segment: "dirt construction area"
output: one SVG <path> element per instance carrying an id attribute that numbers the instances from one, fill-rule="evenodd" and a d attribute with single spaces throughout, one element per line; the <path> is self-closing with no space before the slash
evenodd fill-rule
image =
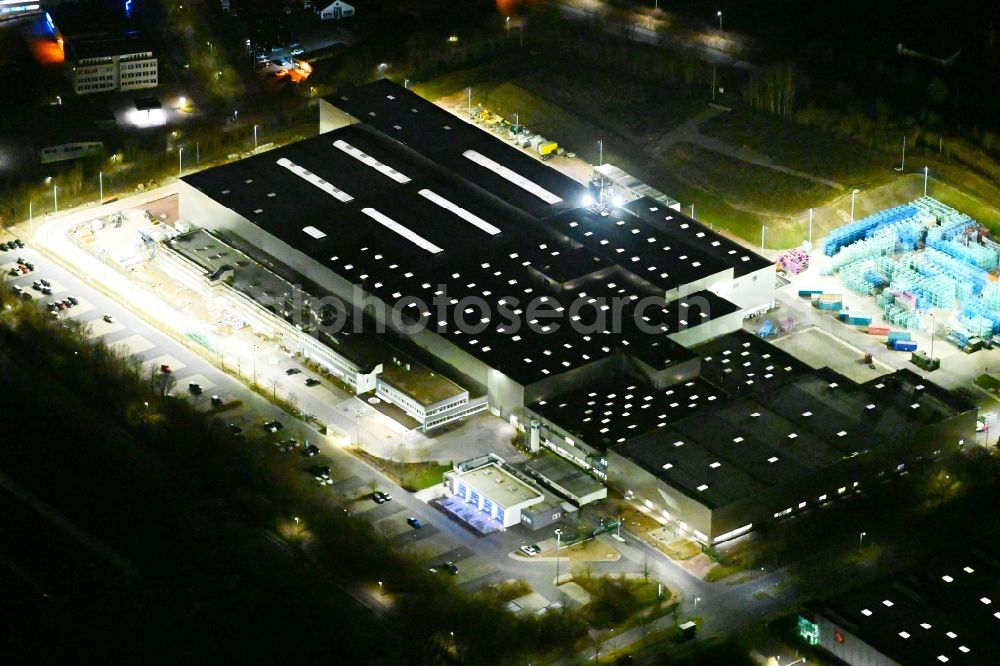
<path id="1" fill-rule="evenodd" d="M 864 352 L 833 335 L 815 327 L 810 327 L 774 341 L 775 345 L 814 368 L 818 368 L 826 366 L 856 382 L 861 383 L 892 372 L 892 368 L 874 359 L 875 370 L 861 362 Z"/>

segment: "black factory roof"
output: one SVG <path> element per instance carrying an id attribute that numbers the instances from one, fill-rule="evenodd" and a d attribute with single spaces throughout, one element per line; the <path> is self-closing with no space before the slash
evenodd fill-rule
<path id="1" fill-rule="evenodd" d="M 386 79 L 329 96 L 326 100 L 362 122 L 380 131 L 447 170 L 458 173 L 483 190 L 539 218 L 579 205 L 587 193 L 586 187 L 489 133 L 482 130 L 407 89 Z"/>
<path id="2" fill-rule="evenodd" d="M 373 128 L 357 124 L 184 177 L 185 182 L 390 306 L 398 305 L 409 319 L 422 321 L 472 355 L 525 385 L 629 350 L 658 370 L 691 355 L 666 337 L 735 312 L 738 306 L 704 289 L 664 303 L 663 279 L 653 282 L 640 275 L 631 250 L 646 255 L 645 241 L 626 235 L 612 248 L 578 240 L 558 223 L 538 219 L 512 201 L 485 191 L 485 180 L 468 180 L 477 167 L 466 165 L 454 172 Z M 527 175 L 529 163 L 546 173 L 545 189 L 560 190 L 565 177 L 501 142 L 492 157 Z M 658 266 L 672 275 L 692 275 L 700 266 L 671 267 L 669 257 L 657 258 Z M 462 131 L 478 142 L 498 141 L 470 124 Z M 493 317 L 484 320 L 480 309 L 466 297 L 484 299 Z M 478 325 L 479 333 L 455 330 L 459 313 L 467 325 Z M 431 105 L 415 116 L 427 117 L 443 111 Z M 590 220 L 593 213 L 570 210 L 568 215 Z M 702 257 L 705 267 L 719 268 L 709 257 Z M 518 328 L 507 324 L 511 317 L 522 323 Z M 630 252 L 614 251 L 629 242 Z M 619 326 L 611 316 L 621 311 Z"/>
<path id="3" fill-rule="evenodd" d="M 737 394 L 714 402 L 710 420 L 696 414 L 653 428 L 621 445 L 618 451 L 641 467 L 707 505 L 717 507 L 793 481 L 809 473 L 889 443 L 915 436 L 922 427 L 942 421 L 969 407 L 956 404 L 935 385 L 904 369 L 860 385 L 826 368 L 804 374 L 794 374 L 753 395 Z M 573 421 L 567 417 L 559 424 L 572 429 Z"/>
<path id="4" fill-rule="evenodd" d="M 919 665 L 960 664 L 980 664 L 993 662 L 1000 648 L 996 633 L 1000 620 L 1000 553 L 973 546 L 949 553 L 941 554 L 890 576 L 852 589 L 826 601 L 809 605 L 836 625 L 864 641 L 895 663 Z"/>

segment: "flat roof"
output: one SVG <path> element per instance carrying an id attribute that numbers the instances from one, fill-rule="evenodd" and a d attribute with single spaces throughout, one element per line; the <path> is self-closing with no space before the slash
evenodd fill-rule
<path id="1" fill-rule="evenodd" d="M 621 376 L 606 379 L 589 384 L 577 390 L 530 404 L 528 408 L 573 435 L 586 444 L 600 448 L 614 447 L 654 430 L 665 428 L 672 423 L 710 406 L 725 395 L 721 390 L 698 378 L 663 389 L 655 389 L 632 377 Z"/>
<path id="2" fill-rule="evenodd" d="M 366 124 L 378 130 L 446 169 L 459 174 L 483 190 L 532 215 L 540 218 L 579 205 L 587 193 L 586 187 L 498 138 L 412 92 L 385 78 L 372 83 L 347 90 L 324 99 Z"/>
<path id="3" fill-rule="evenodd" d="M 490 498 L 494 503 L 507 508 L 535 499 L 542 499 L 544 495 L 504 470 L 494 462 L 458 475 L 458 479 L 481 496 Z"/>
<path id="4" fill-rule="evenodd" d="M 627 203 L 623 206 L 624 210 L 631 212 L 675 243 L 682 243 L 688 247 L 707 254 L 719 262 L 734 269 L 734 277 L 739 277 L 767 267 L 773 267 L 774 263 L 753 251 L 703 225 L 685 214 L 667 207 L 655 200 L 645 197 Z"/>
<path id="5" fill-rule="evenodd" d="M 531 473 L 565 489 L 576 497 L 580 498 L 605 489 L 604 485 L 589 475 L 580 468 L 553 455 L 544 455 L 525 463 L 525 468 Z"/>
<path id="6" fill-rule="evenodd" d="M 715 402 L 710 419 L 698 413 L 625 442 L 618 451 L 654 475 L 706 505 L 717 508 L 772 487 L 783 485 L 811 472 L 892 442 L 911 438 L 920 428 L 956 415 L 956 407 L 943 401 L 924 379 L 905 370 L 860 386 L 830 370 L 801 375 L 771 390 Z"/>
<path id="7" fill-rule="evenodd" d="M 353 125 L 183 178 L 185 182 L 391 306 L 398 304 L 409 321 L 420 321 L 478 359 L 524 385 L 598 361 L 630 347 L 660 365 L 690 356 L 664 341 L 666 336 L 739 310 L 736 305 L 706 290 L 664 303 L 662 290 L 635 276 L 627 262 L 616 254 L 587 248 L 546 224 L 472 186 L 459 175 L 447 172 L 401 144 L 364 125 Z M 621 302 L 622 324 L 617 328 L 605 315 L 613 298 Z M 463 305 L 468 299 L 485 299 L 493 316 L 484 322 L 480 309 Z M 455 330 L 458 317 L 482 330 L 475 334 Z M 589 268 L 568 289 L 551 281 L 578 278 L 583 264 Z M 541 315 L 529 320 L 528 303 L 536 300 Z M 512 312 L 520 326 L 515 328 L 503 311 Z M 643 316 L 640 327 L 635 315 L 641 305 Z M 470 124 L 469 131 L 485 134 Z M 585 305 L 574 312 L 573 303 Z"/>
<path id="8" fill-rule="evenodd" d="M 823 616 L 853 633 L 887 657 L 901 664 L 937 666 L 944 664 L 982 664 L 994 662 L 1000 646 L 997 636 L 1000 625 L 1000 570 L 998 553 L 973 547 L 934 558 L 918 566 L 848 591 L 816 606 Z"/>
<path id="9" fill-rule="evenodd" d="M 409 358 L 399 358 L 398 353 L 392 361 L 383 363 L 383 370 L 379 376 L 387 381 L 394 387 L 410 396 L 423 405 L 427 406 L 466 393 L 464 389 L 445 377 L 432 371 Z M 406 368 L 399 364 L 404 363 Z"/>
<path id="10" fill-rule="evenodd" d="M 115 56 L 124 56 L 153 51 L 149 42 L 136 32 L 117 35 L 97 35 L 75 36 L 69 38 L 72 51 L 75 55 L 77 60 Z"/>

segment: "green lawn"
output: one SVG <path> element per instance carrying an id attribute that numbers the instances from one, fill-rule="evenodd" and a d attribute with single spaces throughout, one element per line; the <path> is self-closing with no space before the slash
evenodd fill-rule
<path id="1" fill-rule="evenodd" d="M 888 176 L 893 157 L 867 147 L 848 138 L 816 128 L 784 120 L 775 115 L 746 109 L 737 109 L 732 112 L 719 115 L 698 127 L 702 133 L 721 139 L 737 147 L 745 148 L 769 157 L 777 164 L 835 181 L 846 186 Z"/>
<path id="2" fill-rule="evenodd" d="M 449 464 L 441 464 L 434 462 L 403 463 L 375 456 L 365 451 L 355 449 L 351 450 L 355 455 L 384 473 L 408 491 L 413 492 L 441 483 L 443 478 L 443 474 L 453 467 Z"/>
<path id="3" fill-rule="evenodd" d="M 839 194 L 838 190 L 799 177 L 741 161 L 692 144 L 675 144 L 670 151 L 668 158 L 673 169 L 686 178 L 738 205 L 771 213 L 788 214 L 797 213 L 830 200 Z"/>

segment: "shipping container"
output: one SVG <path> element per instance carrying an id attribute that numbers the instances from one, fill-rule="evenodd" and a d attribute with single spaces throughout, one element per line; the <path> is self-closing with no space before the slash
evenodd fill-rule
<path id="1" fill-rule="evenodd" d="M 797 294 L 801 297 L 809 297 L 821 295 L 823 293 L 822 290 L 818 290 L 800 289 Z"/>
<path id="2" fill-rule="evenodd" d="M 867 331 L 869 335 L 881 336 L 885 336 L 889 334 L 890 328 L 886 327 L 876 326 L 869 326 Z"/>
<path id="3" fill-rule="evenodd" d="M 869 326 L 871 323 L 871 317 L 863 315 L 853 315 L 846 318 L 846 324 L 853 326 Z"/>
<path id="4" fill-rule="evenodd" d="M 890 343 L 893 350 L 900 351 L 911 352 L 916 351 L 917 347 L 917 343 L 912 341 L 904 340 L 896 340 Z"/>
<path id="5" fill-rule="evenodd" d="M 888 342 L 892 343 L 898 340 L 903 341 L 907 341 L 911 340 L 911 333 L 904 331 L 893 331 L 888 333 Z"/>

